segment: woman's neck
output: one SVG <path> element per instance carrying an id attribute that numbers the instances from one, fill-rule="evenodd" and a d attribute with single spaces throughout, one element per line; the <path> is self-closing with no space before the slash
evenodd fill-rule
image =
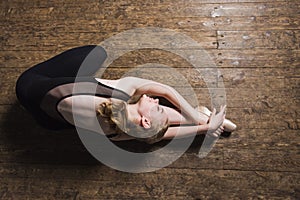
<path id="1" fill-rule="evenodd" d="M 138 106 L 137 104 L 127 104 L 127 109 L 128 119 L 136 124 L 138 124 L 139 126 L 141 119 L 141 117 L 137 110 Z"/>

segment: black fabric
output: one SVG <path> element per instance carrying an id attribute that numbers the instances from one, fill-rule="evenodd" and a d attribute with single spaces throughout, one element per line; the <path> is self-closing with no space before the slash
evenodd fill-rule
<path id="1" fill-rule="evenodd" d="M 91 45 L 74 48 L 66 51 L 46 61 L 36 65 L 24 72 L 18 79 L 16 85 L 16 94 L 19 101 L 33 116 L 40 125 L 48 129 L 55 130 L 74 127 L 69 124 L 61 122 L 47 115 L 39 106 L 42 99 L 48 91 L 57 86 L 68 83 L 73 83 L 75 80 L 80 81 L 97 82 L 92 76 L 101 66 L 107 56 L 106 52 L 101 46 Z M 88 67 L 81 71 L 80 76 L 88 76 L 86 77 L 77 78 L 76 77 L 79 70 L 82 63 L 88 55 L 89 62 Z"/>

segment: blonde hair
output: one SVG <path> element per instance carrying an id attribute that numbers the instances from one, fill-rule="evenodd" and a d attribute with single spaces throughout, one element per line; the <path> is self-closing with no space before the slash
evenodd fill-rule
<path id="1" fill-rule="evenodd" d="M 168 122 L 163 123 L 153 120 L 151 128 L 147 129 L 133 122 L 128 119 L 127 110 L 127 102 L 121 101 L 115 101 L 113 102 L 109 101 L 101 103 L 98 107 L 96 111 L 97 115 L 102 116 L 109 125 L 111 129 L 115 130 L 115 133 L 119 134 L 124 133 L 132 136 L 136 139 L 142 141 L 152 144 L 161 140 L 168 128 Z M 139 100 L 139 97 L 134 97 L 128 102 L 133 103 Z"/>

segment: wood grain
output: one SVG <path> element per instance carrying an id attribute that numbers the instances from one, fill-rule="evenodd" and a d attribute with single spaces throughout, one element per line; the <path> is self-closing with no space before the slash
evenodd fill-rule
<path id="1" fill-rule="evenodd" d="M 285 0 L 199 0 L 99 1 L 76 0 L 72 1 L 5 0 L 0 2 L 0 172 L 0 199 L 199 199 L 299 199 L 300 172 L 299 153 L 300 139 L 299 135 L 300 119 L 299 115 L 300 99 L 300 48 L 299 26 L 300 22 L 299 1 Z M 172 30 L 191 38 L 203 48 L 199 50 L 193 46 L 187 47 L 185 43 L 177 45 L 177 51 L 193 50 L 195 55 L 201 51 L 209 56 L 209 61 L 203 58 L 195 67 L 186 59 L 169 51 L 156 48 L 146 48 L 128 52 L 117 59 L 105 70 L 99 71 L 96 76 L 102 73 L 101 78 L 114 79 L 131 75 L 154 80 L 174 86 L 194 107 L 198 104 L 211 108 L 225 102 L 227 106 L 226 117 L 237 123 L 238 129 L 228 138 L 219 139 L 213 150 L 203 159 L 199 159 L 197 155 L 204 138 L 201 134 L 195 138 L 186 152 L 176 161 L 170 165 L 154 172 L 135 174 L 117 171 L 97 161 L 84 146 L 75 130 L 53 131 L 46 130 L 39 126 L 28 112 L 18 102 L 15 93 L 15 85 L 18 77 L 27 69 L 68 49 L 82 45 L 95 44 L 128 30 L 145 27 L 158 27 Z M 135 152 L 146 152 L 159 149 L 169 142 L 165 141 L 152 145 L 136 141 L 114 142 L 118 147 Z M 139 45 L 144 39 L 136 40 L 135 36 L 129 35 L 130 42 L 122 40 L 117 41 L 116 51 Z M 175 36 L 162 33 L 159 39 L 153 37 L 153 43 L 162 38 L 169 39 Z M 169 154 L 161 156 L 165 160 L 179 149 L 175 149 Z M 215 76 L 210 76 L 216 68 L 220 72 Z"/>
<path id="2" fill-rule="evenodd" d="M 222 194 L 222 198 L 235 198 L 239 199 L 249 197 L 254 198 L 258 196 L 262 198 L 282 198 L 289 196 L 292 200 L 300 194 L 293 185 L 298 183 L 297 179 L 300 175 L 293 173 L 263 172 L 249 171 L 222 170 L 163 169 L 158 172 L 149 174 L 139 174 L 133 175 L 114 171 L 104 167 L 83 167 L 76 168 L 60 166 L 53 167 L 53 171 L 47 173 L 47 169 L 43 166 L 36 166 L 32 168 L 22 164 L 18 175 L 13 175 L 21 178 L 10 179 L 6 182 L 1 181 L 2 198 L 17 198 L 23 195 L 23 197 L 31 197 L 32 192 L 36 194 L 36 198 L 42 198 L 46 196 L 51 199 L 58 198 L 68 199 L 73 198 L 87 199 L 104 198 L 113 198 L 126 199 L 128 198 L 137 199 L 137 196 L 144 199 L 157 198 L 161 198 L 165 199 L 170 198 L 183 199 L 210 198 L 219 197 L 218 191 L 227 191 Z M 234 186 L 237 180 L 245 187 Z M 61 179 L 60 174 L 72 178 Z M 183 174 L 182 178 L 177 180 L 178 174 Z M 78 175 L 86 180 L 77 180 Z M 4 169 L 14 169 L 8 165 Z M 27 179 L 28 175 L 36 178 Z M 138 187 L 138 190 L 130 190 L 130 188 L 135 188 Z M 41 175 L 46 177 L 40 181 Z M 18 193 L 12 192 L 19 188 Z M 131 181 L 134 176 L 137 181 Z M 168 177 L 169 179 L 161 179 L 161 177 Z M 93 178 L 86 181 L 87 177 Z M 176 182 L 170 182 L 170 180 L 176 180 Z M 69 171 L 64 175 L 64 171 Z M 45 187 L 48 190 L 44 191 Z M 114 188 L 113 190 L 108 188 Z"/>

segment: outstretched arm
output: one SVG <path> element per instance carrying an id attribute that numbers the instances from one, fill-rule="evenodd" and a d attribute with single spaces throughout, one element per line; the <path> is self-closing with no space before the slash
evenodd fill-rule
<path id="1" fill-rule="evenodd" d="M 176 135 L 176 138 L 181 139 L 179 138 L 189 137 L 193 134 L 198 134 L 196 135 L 209 133 L 210 136 L 215 137 L 219 137 L 222 131 L 223 131 L 223 127 L 222 126 L 213 132 L 210 132 L 209 129 L 209 125 L 207 124 L 203 125 L 189 126 L 173 127 L 169 127 L 162 139 L 167 140 L 173 139 Z"/>
<path id="2" fill-rule="evenodd" d="M 173 88 L 167 85 L 150 80 L 140 78 L 132 77 L 126 77 L 121 79 L 120 79 L 118 84 L 122 89 L 125 92 L 132 96 L 135 95 L 147 94 L 164 97 L 165 98 L 169 101 L 183 113 L 183 115 L 187 117 L 187 120 L 189 120 L 193 123 L 198 125 L 201 120 L 201 117 L 198 112 L 195 112 L 195 110 L 177 91 Z"/>
<path id="3" fill-rule="evenodd" d="M 169 127 L 167 131 L 163 137 L 162 139 L 167 140 L 172 139 L 176 136 L 178 138 L 182 138 L 191 136 L 193 134 L 204 134 L 206 133 L 208 129 L 208 125 L 206 124 L 204 125 L 200 125 L 188 126 L 170 127 Z"/>
<path id="4" fill-rule="evenodd" d="M 161 106 L 167 114 L 168 116 L 168 120 L 169 124 L 178 124 L 176 125 L 183 124 L 190 124 L 188 125 L 194 124 L 191 120 L 187 119 L 184 115 L 173 108 L 166 106 L 161 105 Z M 199 112 L 197 108 L 194 108 L 195 112 L 198 112 L 201 118 L 201 119 L 198 123 L 198 125 L 207 124 L 208 122 L 209 116 L 206 115 L 200 112 Z"/>
<path id="5" fill-rule="evenodd" d="M 174 137 L 177 133 L 181 136 L 188 136 L 195 132 L 200 133 L 206 133 L 208 129 L 210 133 L 211 132 L 216 133 L 224 128 L 221 126 L 224 120 L 225 116 L 225 110 L 226 106 L 221 106 L 220 112 L 217 115 L 215 110 L 209 119 L 209 123 L 207 125 L 207 118 L 202 115 L 185 100 L 176 90 L 169 86 L 150 80 L 133 77 L 125 77 L 118 80 L 114 80 L 113 82 L 108 82 L 116 88 L 122 90 L 131 96 L 135 95 L 148 94 L 164 97 L 168 100 L 175 106 L 181 110 L 181 113 L 169 107 L 165 107 L 165 111 L 166 111 L 169 117 L 169 124 L 184 124 L 195 125 L 188 127 L 181 127 L 179 130 L 178 127 L 170 127 L 165 137 L 166 138 L 170 138 Z"/>
<path id="6" fill-rule="evenodd" d="M 222 125 L 223 121 L 225 118 L 225 110 L 226 106 L 221 106 L 221 108 L 220 112 L 216 115 L 216 113 L 215 108 L 210 118 L 209 119 L 209 123 L 201 123 L 198 125 L 190 125 L 191 123 L 183 116 L 175 110 L 171 108 L 165 107 L 167 113 L 169 117 L 170 124 L 181 124 L 181 126 L 175 127 L 169 127 L 163 138 L 164 139 L 171 139 L 176 136 L 178 138 L 187 137 L 192 135 L 196 133 L 197 134 L 204 134 L 208 133 L 212 136 L 214 137 L 218 137 L 224 129 Z M 184 126 L 182 125 L 187 125 L 185 124 L 189 124 L 188 126 Z M 204 118 L 204 120 L 208 120 L 205 117 Z"/>

